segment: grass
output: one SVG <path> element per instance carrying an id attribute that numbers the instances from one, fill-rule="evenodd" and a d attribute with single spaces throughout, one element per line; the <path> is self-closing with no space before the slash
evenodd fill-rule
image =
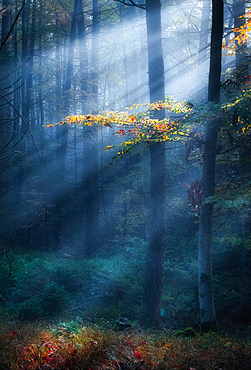
<path id="1" fill-rule="evenodd" d="M 1 326 L 0 333 L 0 370 L 6 370 L 65 369 L 72 370 L 112 369 L 121 370 L 146 370 L 150 369 L 157 370 L 173 369 L 198 370 L 246 370 L 251 369 L 251 344 L 243 340 L 237 341 L 212 333 L 202 335 L 198 334 L 192 338 L 181 338 L 161 333 L 152 333 L 141 331 L 133 331 L 118 332 L 111 330 L 101 330 L 96 326 L 87 327 L 75 322 L 62 323 L 52 328 L 42 324 L 29 324 L 13 323 Z"/>

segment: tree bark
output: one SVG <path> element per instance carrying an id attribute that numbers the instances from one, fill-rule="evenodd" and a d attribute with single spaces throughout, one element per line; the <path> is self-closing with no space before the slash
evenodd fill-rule
<path id="1" fill-rule="evenodd" d="M 202 204 L 201 210 L 199 230 L 198 257 L 198 270 L 199 298 L 201 325 L 201 331 L 217 330 L 217 325 L 214 304 L 212 276 L 212 235 L 213 213 L 213 203 L 204 201 L 209 197 L 214 195 L 215 181 L 216 152 L 218 124 L 217 120 L 213 119 L 208 119 L 206 126 L 206 130 L 204 143 L 203 164 Z M 209 83 L 208 100 L 215 103 L 220 103 L 220 86 L 221 64 L 223 26 L 223 0 L 212 0 L 212 22 L 211 41 L 210 60 Z"/>
<path id="2" fill-rule="evenodd" d="M 93 106 L 92 110 L 93 112 L 94 113 L 98 111 L 99 102 L 98 95 L 98 63 L 99 45 L 98 41 L 99 23 L 99 5 L 98 0 L 93 0 L 93 10 L 92 17 L 93 15 L 92 24 L 92 92 Z"/>
<path id="3" fill-rule="evenodd" d="M 207 56 L 209 44 L 208 40 L 209 34 L 209 24 L 210 4 L 210 0 L 203 0 L 202 16 L 201 21 L 201 28 L 199 38 L 200 36 L 199 43 L 198 65 L 198 68 L 201 81 L 203 85 L 203 88 L 206 87 L 207 82 Z M 208 95 L 204 93 L 204 88 L 203 90 L 203 95 L 201 100 L 206 101 Z"/>
<path id="4" fill-rule="evenodd" d="M 87 114 L 89 111 L 89 105 L 87 100 L 88 94 L 88 60 L 86 40 L 85 29 L 85 22 L 84 17 L 82 0 L 78 0 L 77 17 L 78 38 L 79 46 L 80 69 L 81 96 L 82 98 L 82 114 Z"/>
<path id="5" fill-rule="evenodd" d="M 26 80 L 26 100 L 27 120 L 29 116 L 30 118 L 30 125 L 35 125 L 34 109 L 34 105 L 32 101 L 32 96 L 33 78 L 34 56 L 35 41 L 36 21 L 36 9 L 37 7 L 36 0 L 33 0 L 32 7 L 32 17 L 31 30 L 29 48 L 29 55 L 28 68 Z"/>
<path id="6" fill-rule="evenodd" d="M 39 51 L 40 49 L 39 56 L 39 64 L 38 83 L 39 87 L 38 94 L 38 101 L 40 116 L 40 125 L 43 126 L 44 124 L 44 112 L 43 99 L 42 80 L 42 36 L 42 32 L 39 32 L 39 37 L 38 35 L 39 41 Z M 42 0 L 39 0 L 39 30 L 42 30 L 42 18 L 43 4 Z"/>
<path id="7" fill-rule="evenodd" d="M 8 76 L 10 72 L 10 66 L 12 62 L 10 58 L 10 50 L 8 42 L 6 42 L 3 47 L 0 54 L 0 79 L 1 83 L 0 110 L 0 147 L 1 159 L 0 186 L 0 195 L 6 185 L 5 172 L 6 166 L 7 166 L 5 157 L 7 157 L 8 142 L 9 142 L 11 135 L 11 130 L 9 125 L 11 114 L 10 106 L 9 105 L 4 98 L 11 100 L 9 97 L 10 89 L 11 82 Z M 8 35 L 11 25 L 11 0 L 3 0 L 2 4 L 4 11 L 2 14 L 1 40 L 4 41 Z"/>
<path id="8" fill-rule="evenodd" d="M 221 74 L 221 69 L 222 47 L 223 25 L 223 0 L 212 0 L 212 22 L 211 41 L 210 58 L 209 81 L 208 101 L 216 103 L 220 103 L 220 96 Z"/>
<path id="9" fill-rule="evenodd" d="M 2 7 L 3 11 L 2 16 L 2 23 L 1 34 L 1 38 L 2 42 L 5 41 L 10 30 L 11 26 L 11 7 L 12 1 L 10 0 L 3 0 L 2 3 Z M 8 48 L 8 43 L 7 43 L 3 46 L 6 48 Z"/>
<path id="10" fill-rule="evenodd" d="M 27 121 L 29 115 L 28 108 L 26 100 L 26 96 L 27 90 L 26 91 L 27 84 L 26 86 L 27 80 L 27 70 L 26 65 L 27 59 L 28 35 L 27 37 L 28 31 L 28 22 L 29 14 L 30 0 L 28 0 L 25 4 L 22 11 L 22 78 L 23 82 L 22 89 L 22 101 L 21 105 L 22 109 L 22 117 L 23 117 L 25 121 Z M 22 134 L 24 131 L 25 133 L 26 127 L 23 121 L 22 120 L 22 125 L 21 130 Z"/>
<path id="11" fill-rule="evenodd" d="M 160 0 L 146 0 L 146 14 L 147 34 L 148 56 L 149 87 L 150 93 L 150 101 L 151 103 L 165 98 L 165 88 L 164 69 L 164 65 L 162 45 L 161 17 L 161 4 Z M 155 117 L 161 119 L 165 117 L 163 111 L 159 111 Z"/>
<path id="12" fill-rule="evenodd" d="M 143 308 L 139 323 L 143 328 L 158 327 L 160 324 L 160 315 L 163 278 L 165 243 L 165 173 L 166 169 L 165 164 L 165 143 L 154 143 L 150 148 L 150 198 L 149 233 L 149 247 L 147 259 L 146 274 L 146 284 Z M 146 0 L 146 7 L 147 32 L 148 54 L 148 66 L 149 78 L 150 100 L 151 103 L 165 98 L 164 66 L 162 46 L 161 29 L 161 5 L 160 0 Z M 156 111 L 154 118 L 164 119 L 164 111 Z"/>
<path id="13" fill-rule="evenodd" d="M 64 91 L 64 100 L 65 102 L 64 107 L 65 111 L 65 115 L 69 115 L 70 113 L 70 91 L 72 86 L 73 70 L 74 50 L 75 44 L 77 25 L 76 20 L 77 22 L 77 16 L 78 0 L 74 1 L 73 15 L 72 19 L 71 26 L 70 38 L 68 48 L 68 56 L 66 74 L 65 78 Z"/>

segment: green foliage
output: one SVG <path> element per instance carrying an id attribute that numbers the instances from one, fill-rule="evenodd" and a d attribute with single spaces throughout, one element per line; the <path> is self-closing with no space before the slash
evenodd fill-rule
<path id="1" fill-rule="evenodd" d="M 93 260 L 65 259 L 53 254 L 47 255 L 42 258 L 35 257 L 30 254 L 20 257 L 16 256 L 13 262 L 13 274 L 11 286 L 4 286 L 0 291 L 2 295 L 1 304 L 12 312 L 16 312 L 20 320 L 33 320 L 44 319 L 49 320 L 63 315 L 73 309 L 73 315 L 79 311 L 74 308 L 80 306 L 81 313 L 94 321 L 100 318 L 107 320 L 115 321 L 120 314 L 132 319 L 139 316 L 143 292 L 142 261 L 138 261 L 143 250 L 128 247 L 125 257 L 118 255 L 108 258 L 100 257 Z M 137 276 L 137 284 L 134 283 Z"/>
<path id="2" fill-rule="evenodd" d="M 81 323 L 81 319 L 79 318 L 75 318 L 77 319 L 66 322 L 60 322 L 55 329 L 50 330 L 57 335 L 55 336 L 59 336 L 68 337 L 79 332 L 82 328 Z"/>
<path id="3" fill-rule="evenodd" d="M 42 318 L 50 319 L 61 314 L 67 309 L 69 308 L 70 303 L 70 299 L 69 294 L 65 291 L 64 287 L 58 285 L 54 282 L 46 284 L 41 294 L 38 295 L 25 300 L 25 301 L 18 306 L 18 310 L 17 312 L 19 319 L 24 320 L 38 320 Z"/>
<path id="4" fill-rule="evenodd" d="M 183 330 L 179 330 L 175 331 L 174 336 L 178 337 L 191 338 L 195 337 L 196 335 L 196 333 L 194 329 L 190 327 L 187 328 Z"/>

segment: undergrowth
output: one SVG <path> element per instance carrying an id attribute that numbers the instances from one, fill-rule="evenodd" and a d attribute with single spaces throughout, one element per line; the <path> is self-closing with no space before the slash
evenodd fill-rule
<path id="1" fill-rule="evenodd" d="M 164 333 L 152 333 L 134 330 L 119 332 L 108 330 L 101 330 L 95 325 L 88 327 L 76 322 L 62 323 L 52 328 L 41 324 L 29 324 L 13 323 L 1 327 L 0 346 L 0 369 L 5 370 L 16 370 L 20 369 L 27 370 L 43 369 L 86 370 L 98 369 L 135 370 L 162 370 L 166 369 L 205 370 L 243 370 L 251 369 L 251 345 L 246 341 L 235 341 L 228 338 L 224 338 L 217 334 L 211 333 L 202 335 L 197 334 L 192 338 L 180 338 Z"/>

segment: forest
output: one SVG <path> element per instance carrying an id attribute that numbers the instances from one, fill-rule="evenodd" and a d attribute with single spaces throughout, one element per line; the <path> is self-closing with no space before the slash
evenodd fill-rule
<path id="1" fill-rule="evenodd" d="M 251 1 L 242 0 L 2 0 L 0 7 L 0 327 L 0 369 L 69 369 L 159 370 L 170 369 L 201 370 L 251 370 L 251 94 L 250 63 Z"/>

